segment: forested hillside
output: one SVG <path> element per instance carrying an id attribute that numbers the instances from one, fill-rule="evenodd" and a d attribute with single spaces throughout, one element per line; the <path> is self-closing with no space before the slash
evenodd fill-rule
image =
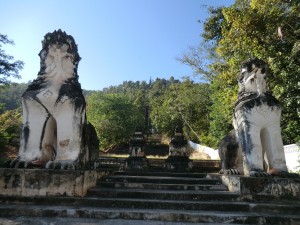
<path id="1" fill-rule="evenodd" d="M 183 125 L 186 136 L 190 139 L 196 142 L 209 143 L 210 140 L 208 131 L 209 121 L 209 108 L 211 104 L 209 96 L 209 84 L 205 83 L 195 83 L 187 79 L 183 81 L 175 80 L 172 76 L 169 80 L 157 78 L 155 81 L 139 81 L 135 82 L 127 81 L 120 85 L 107 88 L 100 92 L 93 93 L 88 99 L 88 107 L 87 112 L 88 118 L 95 126 L 103 145 L 111 144 L 128 140 L 134 129 L 137 126 L 143 127 L 146 133 L 157 133 L 164 134 L 170 137 L 174 132 L 176 125 Z"/>

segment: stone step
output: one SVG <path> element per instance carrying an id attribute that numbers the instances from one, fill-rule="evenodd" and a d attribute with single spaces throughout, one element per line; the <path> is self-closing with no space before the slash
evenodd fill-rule
<path id="1" fill-rule="evenodd" d="M 244 224 L 270 224 L 293 225 L 300 224 L 300 215 L 271 213 L 251 212 L 233 212 L 205 211 L 199 210 L 195 211 L 175 210 L 149 209 L 108 208 L 85 207 L 79 206 L 60 206 L 38 205 L 0 205 L 0 217 L 5 217 L 5 218 L 17 216 L 42 217 L 85 218 L 108 219 L 144 220 L 184 222 L 201 223 L 216 223 L 237 224 L 235 223 Z"/>
<path id="2" fill-rule="evenodd" d="M 99 181 L 98 184 L 99 184 L 104 181 L 105 182 L 111 182 L 140 183 L 148 183 L 167 184 L 209 184 L 218 185 L 222 184 L 221 180 L 217 179 L 198 178 L 184 177 L 180 177 L 160 176 L 139 176 L 119 175 L 112 175 L 110 176 L 104 177 L 104 179 Z"/>
<path id="3" fill-rule="evenodd" d="M 217 173 L 220 169 L 220 160 L 192 160 L 193 162 L 193 167 L 192 172 L 197 173 L 202 173 L 206 172 L 213 173 Z M 103 170 L 104 170 L 108 168 L 118 170 L 124 163 L 126 159 L 126 158 L 115 157 L 111 157 L 103 156 L 103 155 L 95 162 L 96 168 Z M 149 158 L 147 158 L 149 163 L 149 167 L 148 170 L 153 170 L 149 172 L 160 172 L 165 169 L 164 168 L 165 163 L 165 159 Z"/>
<path id="4" fill-rule="evenodd" d="M 202 202 L 192 201 L 163 200 L 157 199 L 137 199 L 115 198 L 106 198 L 96 197 L 98 198 L 78 199 L 75 198 L 71 199 L 67 199 L 51 198 L 51 202 L 46 202 L 45 199 L 29 199 L 21 201 L 12 202 L 10 203 L 27 204 L 27 205 L 34 204 L 41 204 L 39 205 L 51 204 L 59 206 L 71 205 L 74 206 L 85 206 L 103 208 L 120 208 L 143 209 L 170 209 L 193 210 L 208 210 L 231 211 L 256 211 L 255 207 L 251 206 L 247 203 L 235 202 L 227 202 L 221 201 L 217 202 L 207 201 L 209 202 L 201 201 Z M 276 211 L 275 207 L 271 207 L 269 211 L 275 210 Z M 297 208 L 295 206 L 295 211 Z M 287 211 L 282 211 L 285 213 Z"/>
<path id="5" fill-rule="evenodd" d="M 115 171 L 114 174 L 117 175 L 137 176 L 154 176 L 173 177 L 179 177 L 198 178 L 205 178 L 207 177 L 207 173 L 187 173 L 171 172 L 153 171 Z M 218 175 L 217 173 L 216 175 Z"/>
<path id="6" fill-rule="evenodd" d="M 43 225 L 64 225 L 68 224 L 75 225 L 191 225 L 191 223 L 179 222 L 154 221 L 148 220 L 139 220 L 107 219 L 84 218 L 79 218 L 57 217 L 56 218 L 50 217 L 35 217 L 13 216 L 15 217 L 0 218 L 0 224 L 7 225 L 15 225 L 19 224 L 26 225 L 40 224 Z M 209 225 L 225 225 L 222 223 L 209 223 Z M 207 225 L 207 223 L 193 223 L 193 225 Z M 241 224 L 234 224 L 237 225 L 243 225 Z"/>
<path id="7" fill-rule="evenodd" d="M 294 213 L 299 214 L 300 208 L 300 202 L 288 201 L 272 201 L 266 200 L 262 198 L 260 202 L 254 199 L 242 202 L 238 195 L 226 194 L 219 192 L 215 193 L 211 192 L 212 193 L 199 193 L 199 196 L 188 196 L 174 198 L 174 196 L 165 195 L 165 200 L 158 197 L 152 198 L 145 198 L 144 194 L 140 199 L 137 194 L 132 198 L 124 196 L 118 194 L 119 197 L 95 196 L 83 197 L 65 197 L 61 196 L 57 197 L 52 196 L 50 197 L 31 197 L 9 196 L 0 196 L 0 204 L 4 205 L 15 204 L 40 205 L 51 205 L 64 206 L 68 205 L 73 206 L 83 206 L 104 207 L 108 207 L 112 208 L 116 207 L 125 208 L 151 208 L 174 209 L 191 210 L 195 209 L 202 210 L 213 210 L 226 211 L 231 210 L 255 212 L 253 211 L 262 212 L 287 213 Z"/>
<path id="8" fill-rule="evenodd" d="M 102 182 L 97 185 L 98 188 L 128 188 L 132 189 L 135 188 L 141 189 L 164 190 L 185 190 L 206 191 L 213 191 L 211 190 L 218 191 L 228 191 L 228 190 L 227 186 L 223 185 L 224 184 L 216 185 L 210 185 L 202 184 L 204 185 L 198 184 L 194 185 L 190 184 L 167 184 L 147 183 L 134 183 L 114 182 Z"/>
<path id="9" fill-rule="evenodd" d="M 197 191 L 175 190 L 164 190 L 142 189 L 115 188 L 102 188 L 96 187 L 88 190 L 88 196 L 98 197 L 119 198 L 129 198 L 136 199 L 134 198 L 145 199 L 150 199 L 173 200 L 181 200 L 204 201 L 211 200 L 216 201 L 220 200 L 229 201 L 240 201 L 240 195 L 236 193 L 233 193 L 225 191 Z"/>

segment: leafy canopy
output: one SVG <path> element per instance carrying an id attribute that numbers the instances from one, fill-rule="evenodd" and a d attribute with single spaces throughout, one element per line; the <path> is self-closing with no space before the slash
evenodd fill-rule
<path id="1" fill-rule="evenodd" d="M 100 140 L 100 149 L 106 149 L 113 146 L 127 141 L 132 134 L 135 127 L 143 123 L 143 115 L 140 114 L 138 109 L 133 103 L 128 96 L 121 94 L 104 94 L 101 92 L 95 92 L 89 96 L 88 100 L 87 109 L 87 116 L 88 120 L 93 124 L 96 130 L 98 136 Z"/>
<path id="2" fill-rule="evenodd" d="M 3 44 L 7 44 L 14 45 L 14 42 L 8 39 L 7 35 L 4 35 L 0 33 L 0 84 L 8 84 L 10 83 L 9 78 L 13 77 L 14 78 L 20 78 L 19 71 L 23 69 L 24 64 L 22 61 L 18 60 L 15 61 L 13 56 L 7 54 L 2 48 Z"/>

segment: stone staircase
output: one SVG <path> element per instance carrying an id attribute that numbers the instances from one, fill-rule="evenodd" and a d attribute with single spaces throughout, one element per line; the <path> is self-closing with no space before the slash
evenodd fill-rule
<path id="1" fill-rule="evenodd" d="M 193 223 L 194 224 L 242 224 L 295 225 L 300 224 L 300 201 L 293 199 L 279 199 L 269 195 L 261 195 L 243 196 L 238 193 L 233 193 L 228 191 L 227 187 L 223 185 L 217 174 L 197 173 L 179 173 L 152 171 L 117 171 L 112 174 L 102 178 L 98 183 L 96 187 L 89 189 L 87 197 L 67 197 L 63 196 L 55 197 L 8 197 L 0 196 L 0 218 L 20 217 L 43 218 L 68 218 L 70 219 L 79 218 L 103 220 L 112 219 L 128 221 L 144 221 L 138 224 L 145 224 L 145 220 L 150 222 L 158 221 L 173 224 Z M 130 222 L 121 224 L 132 224 Z"/>

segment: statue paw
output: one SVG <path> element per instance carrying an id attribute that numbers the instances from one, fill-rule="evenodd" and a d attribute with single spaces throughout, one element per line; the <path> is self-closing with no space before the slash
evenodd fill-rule
<path id="1" fill-rule="evenodd" d="M 54 161 L 48 161 L 46 165 L 46 169 L 50 169 L 65 170 L 75 170 L 76 168 L 76 163 L 74 161 L 66 160 L 56 160 Z"/>
<path id="2" fill-rule="evenodd" d="M 252 177 L 270 177 L 272 176 L 268 173 L 263 171 L 258 171 L 252 170 L 254 171 L 250 171 L 249 176 Z"/>
<path id="3" fill-rule="evenodd" d="M 13 160 L 12 160 L 8 162 L 7 163 L 7 167 L 10 168 L 22 168 L 31 169 L 37 167 L 44 167 L 44 164 L 39 163 L 35 163 L 40 161 L 38 160 L 28 161 L 22 160 L 18 158 Z"/>
<path id="4" fill-rule="evenodd" d="M 10 161 L 9 167 L 12 168 L 26 168 L 25 165 L 26 167 L 26 162 L 17 158 L 18 159 L 13 159 L 15 160 Z"/>
<path id="5" fill-rule="evenodd" d="M 240 172 L 236 169 L 221 169 L 219 173 L 221 174 L 228 175 L 240 175 Z"/>

